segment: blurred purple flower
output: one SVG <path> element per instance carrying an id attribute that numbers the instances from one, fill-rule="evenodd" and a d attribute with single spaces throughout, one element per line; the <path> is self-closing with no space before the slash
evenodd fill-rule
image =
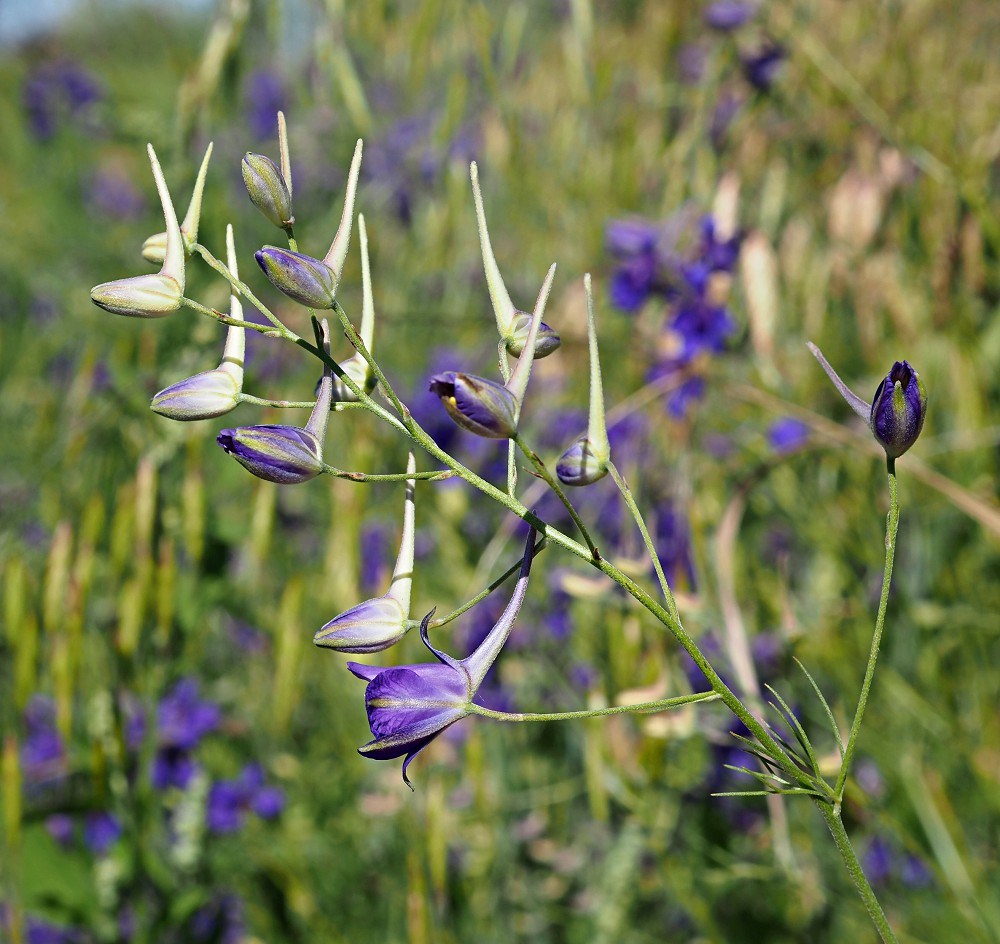
<path id="1" fill-rule="evenodd" d="M 686 517 L 673 502 L 665 501 L 657 505 L 654 518 L 654 537 L 656 549 L 668 581 L 672 587 L 676 587 L 679 579 L 682 575 L 688 587 L 693 590 L 697 587 L 690 538 L 690 528 Z"/>
<path id="2" fill-rule="evenodd" d="M 753 52 L 744 54 L 741 59 L 744 76 L 751 85 L 759 91 L 766 92 L 770 90 L 776 80 L 787 55 L 783 47 L 774 43 L 767 43 Z"/>
<path id="3" fill-rule="evenodd" d="M 280 788 L 265 786 L 264 771 L 258 763 L 249 763 L 236 780 L 220 780 L 213 784 L 209 793 L 206 809 L 206 825 L 211 833 L 225 833 L 238 831 L 243 826 L 247 812 L 252 811 L 265 820 L 276 818 L 284 809 L 284 795 Z"/>
<path id="4" fill-rule="evenodd" d="M 809 438 L 810 429 L 807 424 L 793 417 L 785 417 L 773 422 L 768 431 L 768 440 L 772 448 L 777 453 L 793 452 L 802 447 Z"/>
<path id="5" fill-rule="evenodd" d="M 213 944 L 241 944 L 245 934 L 244 905 L 242 899 L 231 893 L 226 893 L 198 909 L 191 918 L 191 940 L 197 942 L 213 942 Z"/>
<path id="6" fill-rule="evenodd" d="M 745 25 L 756 13 L 756 4 L 745 0 L 716 0 L 706 7 L 703 14 L 704 21 L 710 28 L 720 32 L 731 32 Z"/>
<path id="7" fill-rule="evenodd" d="M 869 842 L 861 857 L 861 863 L 864 871 L 870 882 L 874 885 L 884 885 L 892 876 L 895 869 L 895 853 L 890 843 L 881 836 L 875 836 Z"/>
<path id="8" fill-rule="evenodd" d="M 65 777 L 67 770 L 67 758 L 62 739 L 55 725 L 55 711 L 53 701 L 46 696 L 36 694 L 31 697 L 25 709 L 25 735 L 21 750 L 21 764 L 25 783 L 29 786 L 51 785 Z"/>
<path id="9" fill-rule="evenodd" d="M 277 112 L 288 110 L 288 97 L 283 80 L 276 72 L 268 69 L 258 69 L 251 73 L 247 80 L 244 92 L 245 112 L 246 121 L 255 140 L 270 140 L 277 136 Z"/>
<path id="10" fill-rule="evenodd" d="M 87 203 L 93 215 L 111 220 L 135 220 L 145 212 L 146 202 L 142 194 L 131 180 L 121 170 L 104 168 L 99 170 L 94 174 L 85 190 Z"/>
<path id="11" fill-rule="evenodd" d="M 172 690 L 161 700 L 158 710 L 158 738 L 161 746 L 191 750 L 195 748 L 203 737 L 217 728 L 221 720 L 221 711 L 217 703 L 200 699 L 198 681 L 191 677 L 184 677 L 178 681 Z"/>
<path id="12" fill-rule="evenodd" d="M 79 64 L 66 60 L 41 62 L 28 76 L 22 90 L 22 103 L 27 115 L 29 127 L 34 136 L 41 141 L 49 140 L 56 132 L 60 123 L 65 120 L 78 121 L 85 119 L 90 108 L 103 98 L 103 93 L 96 79 Z"/>
<path id="13" fill-rule="evenodd" d="M 47 817 L 45 824 L 46 830 L 56 843 L 64 848 L 68 848 L 73 844 L 75 831 L 75 824 L 73 819 L 69 814 L 58 813 Z"/>
<path id="14" fill-rule="evenodd" d="M 934 884 L 934 875 L 924 860 L 918 856 L 907 853 L 904 858 L 900 872 L 902 883 L 912 888 L 924 888 Z"/>
<path id="15" fill-rule="evenodd" d="M 103 856 L 120 837 L 122 833 L 121 825 L 115 816 L 107 812 L 97 811 L 88 814 L 84 824 L 84 842 L 88 849 L 97 855 Z"/>
<path id="16" fill-rule="evenodd" d="M 688 43 L 681 46 L 677 54 L 677 66 L 679 78 L 683 84 L 692 85 L 697 84 L 704 76 L 707 53 L 703 46 L 692 43 Z"/>
<path id="17" fill-rule="evenodd" d="M 745 104 L 745 96 L 733 88 L 723 88 L 720 92 L 713 109 L 709 124 L 709 137 L 713 147 L 717 151 L 721 150 L 725 142 L 727 132 Z"/>
<path id="18" fill-rule="evenodd" d="M 169 787 L 186 788 L 198 765 L 190 755 L 204 736 L 217 728 L 221 720 L 221 711 L 216 703 L 200 699 L 197 681 L 189 676 L 181 679 L 159 704 L 157 729 L 159 746 L 152 765 L 151 778 L 154 787 L 161 790 Z"/>

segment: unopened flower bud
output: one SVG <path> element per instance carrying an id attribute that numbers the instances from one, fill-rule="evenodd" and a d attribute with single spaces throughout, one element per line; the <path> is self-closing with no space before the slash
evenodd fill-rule
<path id="1" fill-rule="evenodd" d="M 280 169 L 274 162 L 265 156 L 248 152 L 244 157 L 242 163 L 242 174 L 245 185 L 252 202 L 265 217 L 280 229 L 286 229 L 294 223 L 291 204 L 291 195 Z"/>
<path id="2" fill-rule="evenodd" d="M 173 420 L 188 421 L 213 418 L 226 414 L 238 404 L 241 385 L 235 371 L 221 368 L 202 372 L 171 385 L 157 393 L 151 401 L 150 408 L 158 414 Z"/>
<path id="3" fill-rule="evenodd" d="M 340 614 L 321 628 L 315 635 L 313 642 L 317 646 L 348 653 L 372 653 L 387 649 L 403 638 L 407 630 L 407 620 L 401 604 L 391 596 L 382 596 L 361 603 Z"/>
<path id="4" fill-rule="evenodd" d="M 216 439 L 222 448 L 253 474 L 260 478 L 281 484 L 297 484 L 313 478 L 322 471 L 322 445 L 318 438 L 306 429 L 297 427 L 276 425 L 249 426 L 222 430 Z"/>
<path id="5" fill-rule="evenodd" d="M 374 375 L 368 363 L 359 353 L 338 364 L 362 391 L 370 394 L 377 384 L 377 379 Z M 356 402 L 359 398 L 350 388 L 340 376 L 334 376 L 333 381 L 333 402 Z"/>
<path id="6" fill-rule="evenodd" d="M 591 484 L 603 478 L 608 472 L 608 454 L 599 455 L 588 437 L 581 437 L 563 453 L 556 465 L 556 475 L 563 484 L 573 486 L 583 486 Z"/>
<path id="7" fill-rule="evenodd" d="M 160 273 L 133 277 L 103 283 L 91 289 L 92 302 L 107 311 L 129 317 L 152 318 L 162 317 L 180 308 L 183 291 L 181 285 L 171 276 Z"/>
<path id="8" fill-rule="evenodd" d="M 484 378 L 453 371 L 448 371 L 431 377 L 429 389 L 438 396 L 451 417 L 460 427 L 483 437 L 497 439 L 507 439 L 513 437 L 516 430 L 519 407 L 517 399 L 506 387 Z"/>
<path id="9" fill-rule="evenodd" d="M 333 309 L 339 279 L 338 274 L 321 260 L 289 250 L 273 246 L 266 246 L 255 253 L 255 257 L 264 274 L 277 289 L 289 297 L 308 307 L 318 309 Z"/>
<path id="10" fill-rule="evenodd" d="M 871 406 L 870 423 L 872 433 L 885 450 L 888 457 L 893 459 L 903 454 L 912 446 L 920 434 L 926 413 L 927 401 L 926 389 L 917 372 L 905 361 L 895 362 L 886 377 L 878 386 Z"/>
<path id="11" fill-rule="evenodd" d="M 511 322 L 504 340 L 506 349 L 512 356 L 519 357 L 523 351 L 531 326 L 532 314 L 518 310 Z M 561 341 L 559 334 L 545 323 L 541 322 L 538 327 L 535 341 L 534 356 L 536 360 L 545 357 L 559 348 Z"/>

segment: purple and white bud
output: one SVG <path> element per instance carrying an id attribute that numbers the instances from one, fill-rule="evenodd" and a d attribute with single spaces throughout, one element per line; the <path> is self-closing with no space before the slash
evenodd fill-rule
<path id="1" fill-rule="evenodd" d="M 150 409 L 161 416 L 178 421 L 189 421 L 213 418 L 226 414 L 239 403 L 242 370 L 236 371 L 227 364 L 219 368 L 199 373 L 171 385 L 156 394 L 150 404 Z"/>
<path id="2" fill-rule="evenodd" d="M 278 290 L 299 303 L 314 309 L 333 309 L 339 275 L 321 260 L 300 253 L 274 246 L 266 246 L 254 253 L 256 260 L 266 277 Z"/>
<path id="3" fill-rule="evenodd" d="M 249 471 L 259 478 L 280 484 L 296 484 L 310 480 L 323 471 L 322 445 L 316 436 L 307 430 L 299 427 L 276 425 L 264 425 L 223 429 L 217 437 L 219 445 Z"/>
<path id="4" fill-rule="evenodd" d="M 453 371 L 448 371 L 431 377 L 429 389 L 438 396 L 452 419 L 462 428 L 477 435 L 494 439 L 508 439 L 513 437 L 516 431 L 519 406 L 517 399 L 506 387 L 484 378 Z"/>
<path id="5" fill-rule="evenodd" d="M 888 457 L 894 459 L 906 452 L 914 443 L 920 434 L 926 413 L 927 401 L 926 389 L 917 372 L 905 361 L 895 362 L 886 377 L 879 384 L 871 406 L 870 417 L 870 427 L 876 439 L 884 448 Z"/>
<path id="6" fill-rule="evenodd" d="M 504 340 L 506 349 L 512 356 L 520 357 L 524 349 L 531 328 L 532 314 L 521 311 L 516 311 L 515 316 L 509 325 Z M 561 339 L 558 333 L 544 322 L 540 322 L 535 339 L 534 356 L 536 360 L 548 356 L 560 347 Z"/>

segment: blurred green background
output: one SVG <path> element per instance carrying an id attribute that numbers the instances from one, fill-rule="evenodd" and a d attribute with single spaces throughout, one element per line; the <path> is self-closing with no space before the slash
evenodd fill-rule
<path id="1" fill-rule="evenodd" d="M 792 657 L 809 667 L 846 730 L 858 695 L 878 598 L 887 500 L 883 459 L 804 347 L 811 339 L 865 398 L 896 359 L 908 359 L 928 385 L 931 406 L 920 442 L 898 462 L 902 519 L 886 636 L 844 818 L 901 941 L 1000 941 L 1000 683 L 998 444 L 1000 7 L 989 0 L 769 3 L 733 27 L 718 6 L 693 2 L 225 2 L 183 12 L 98 1 L 78 4 L 43 31 L 0 37 L 0 620 L 3 830 L 0 935 L 14 941 L 809 942 L 873 941 L 875 934 L 812 805 L 712 798 L 715 789 L 740 789 L 729 718 L 718 705 L 663 717 L 524 727 L 464 720 L 413 762 L 411 795 L 395 762 L 369 762 L 354 751 L 369 738 L 361 683 L 310 638 L 335 613 L 384 590 L 398 538 L 402 489 L 322 480 L 282 489 L 249 476 L 212 442 L 222 426 L 305 420 L 244 405 L 224 420 L 176 425 L 148 411 L 153 392 L 218 362 L 222 331 L 190 311 L 147 323 L 105 314 L 87 299 L 91 285 L 149 270 L 138 250 L 163 225 L 144 150 L 153 141 L 181 213 L 204 149 L 215 141 L 200 238 L 219 256 L 232 221 L 244 278 L 302 334 L 307 315 L 269 289 L 250 253 L 281 238 L 246 200 L 238 164 L 247 149 L 277 157 L 274 112 L 289 117 L 299 247 L 320 256 L 333 237 L 354 140 L 366 140 L 358 207 L 368 222 L 376 312 L 375 354 L 416 413 L 444 416 L 425 388 L 432 365 L 493 376 L 496 348 L 468 178 L 468 160 L 478 160 L 495 252 L 516 305 L 529 309 L 548 265 L 560 265 L 546 320 L 563 335 L 563 349 L 536 366 L 525 412 L 529 438 L 551 462 L 569 442 L 587 401 L 583 273 L 594 277 L 607 399 L 626 434 L 616 458 L 656 526 L 688 629 L 725 669 L 731 635 L 747 635 L 760 675 L 780 690 L 837 769 L 821 708 Z M 560 711 L 689 691 L 689 667 L 659 627 L 574 560 L 551 548 L 537 561 L 527 604 L 491 687 L 497 706 Z M 742 236 L 739 261 L 713 288 L 733 321 L 723 346 L 664 376 L 675 338 L 664 326 L 676 302 L 654 293 L 629 314 L 608 295 L 622 264 L 607 230 L 613 220 L 675 221 L 680 211 Z M 457 607 L 517 558 L 516 523 L 459 483 L 418 487 L 414 615 Z M 331 416 L 326 458 L 343 469 L 399 471 L 406 443 L 359 410 Z M 250 337 L 246 390 L 266 398 L 309 399 L 318 372 L 293 349 Z M 580 494 L 580 512 L 640 580 L 655 585 L 609 481 Z M 509 587 L 441 634 L 441 647 L 463 656 L 503 603 Z M 190 749 L 165 735 L 181 681 L 205 730 Z M 195 259 L 186 294 L 222 308 L 229 289 Z M 458 436 L 454 453 L 495 475 L 502 448 Z M 196 769 L 185 785 L 156 786 L 156 765 L 170 752 Z M 361 311 L 356 236 L 339 297 L 353 317 Z M 426 659 L 415 636 L 379 658 L 400 664 Z M 206 829 L 205 807 L 226 797 L 237 822 Z M 703 383 L 682 410 L 669 409 L 679 382 Z M 797 419 L 791 446 L 774 428 Z"/>

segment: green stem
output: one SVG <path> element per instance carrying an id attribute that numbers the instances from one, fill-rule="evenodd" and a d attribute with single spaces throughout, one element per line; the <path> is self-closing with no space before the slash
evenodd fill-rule
<path id="1" fill-rule="evenodd" d="M 825 820 L 844 863 L 884 944 L 897 944 L 897 940 L 882 908 L 863 870 L 848 836 L 840 815 L 839 806 L 832 806 L 823 800 L 817 799 L 816 804 Z"/>
<path id="2" fill-rule="evenodd" d="M 659 557 L 640 511 L 636 504 L 630 488 L 613 463 L 609 458 L 607 467 L 640 530 L 665 598 L 668 610 L 673 618 L 678 620 L 678 610 L 660 561 Z"/>
<path id="3" fill-rule="evenodd" d="M 425 472 L 404 473 L 391 473 L 383 474 L 348 471 L 324 464 L 322 471 L 335 477 L 349 480 L 360 483 L 373 482 L 387 482 L 415 480 L 441 481 L 452 477 L 456 474 L 451 470 L 437 470 Z"/>
<path id="4" fill-rule="evenodd" d="M 223 324 L 249 329 L 268 336 L 275 336 L 276 332 L 274 328 L 235 318 L 203 305 L 192 299 L 182 295 L 181 304 L 194 310 L 206 315 Z"/>
<path id="5" fill-rule="evenodd" d="M 514 434 L 513 441 L 521 450 L 535 468 L 540 477 L 549 485 L 567 510 L 580 532 L 590 550 L 592 558 L 596 560 L 600 558 L 599 552 L 588 530 L 574 507 L 559 484 L 558 480 L 553 477 L 539 456 L 524 441 L 519 432 Z"/>
<path id="6" fill-rule="evenodd" d="M 434 628 L 447 624 L 460 616 L 476 605 L 501 586 L 513 575 L 519 571 L 523 561 L 519 560 L 482 591 L 455 610 L 443 617 L 431 620 L 428 624 L 429 628 Z M 537 556 L 546 546 L 546 540 L 544 537 L 536 543 L 533 553 L 533 557 Z M 414 625 L 419 626 L 419 621 Z"/>
<path id="7" fill-rule="evenodd" d="M 251 395 L 242 393 L 237 396 L 238 402 L 267 407 L 284 409 L 301 408 L 312 409 L 315 405 L 315 401 L 298 401 L 276 400 L 261 398 Z"/>
<path id="8" fill-rule="evenodd" d="M 284 325 L 254 294 L 245 283 L 231 273 L 232 272 L 205 247 L 199 243 L 195 243 L 193 249 L 214 269 L 225 278 L 235 290 L 252 304 L 267 318 L 282 337 L 292 341 L 298 341 L 298 336 Z M 244 326 L 253 328 L 253 323 L 245 322 L 239 322 Z"/>
<path id="9" fill-rule="evenodd" d="M 411 439 L 429 454 L 446 465 L 470 485 L 533 526 L 545 538 L 591 564 L 619 585 L 666 627 L 689 655 L 723 702 L 744 724 L 766 752 L 792 779 L 812 790 L 817 789 L 813 779 L 796 765 L 781 746 L 724 682 L 683 627 L 679 619 L 666 610 L 649 594 L 613 564 L 597 555 L 593 546 L 589 548 L 548 524 L 516 498 L 507 494 L 485 480 L 445 451 L 413 418 L 409 411 L 399 399 L 381 370 L 368 353 L 339 303 L 335 309 L 340 316 L 349 337 L 368 362 L 385 394 L 399 412 L 399 420 L 380 407 L 350 377 L 345 377 L 345 384 L 359 396 L 360 401 L 395 426 L 404 429 Z M 344 374 L 322 351 L 300 338 L 295 343 Z"/>
<path id="10" fill-rule="evenodd" d="M 644 714 L 657 712 L 696 703 L 718 700 L 719 695 L 713 692 L 680 696 L 649 702 L 596 709 L 549 713 L 520 713 L 495 711 L 475 704 L 469 704 L 470 713 L 496 720 L 506 722 L 550 721 L 580 719 L 623 714 Z"/>
<path id="11" fill-rule="evenodd" d="M 853 723 L 845 748 L 844 757 L 835 787 L 838 809 L 846 787 L 846 782 L 870 691 L 880 648 L 892 574 L 899 518 L 899 510 L 894 459 L 887 456 L 887 466 L 890 500 L 885 543 L 886 551 L 881 597 L 865 675 Z"/>

